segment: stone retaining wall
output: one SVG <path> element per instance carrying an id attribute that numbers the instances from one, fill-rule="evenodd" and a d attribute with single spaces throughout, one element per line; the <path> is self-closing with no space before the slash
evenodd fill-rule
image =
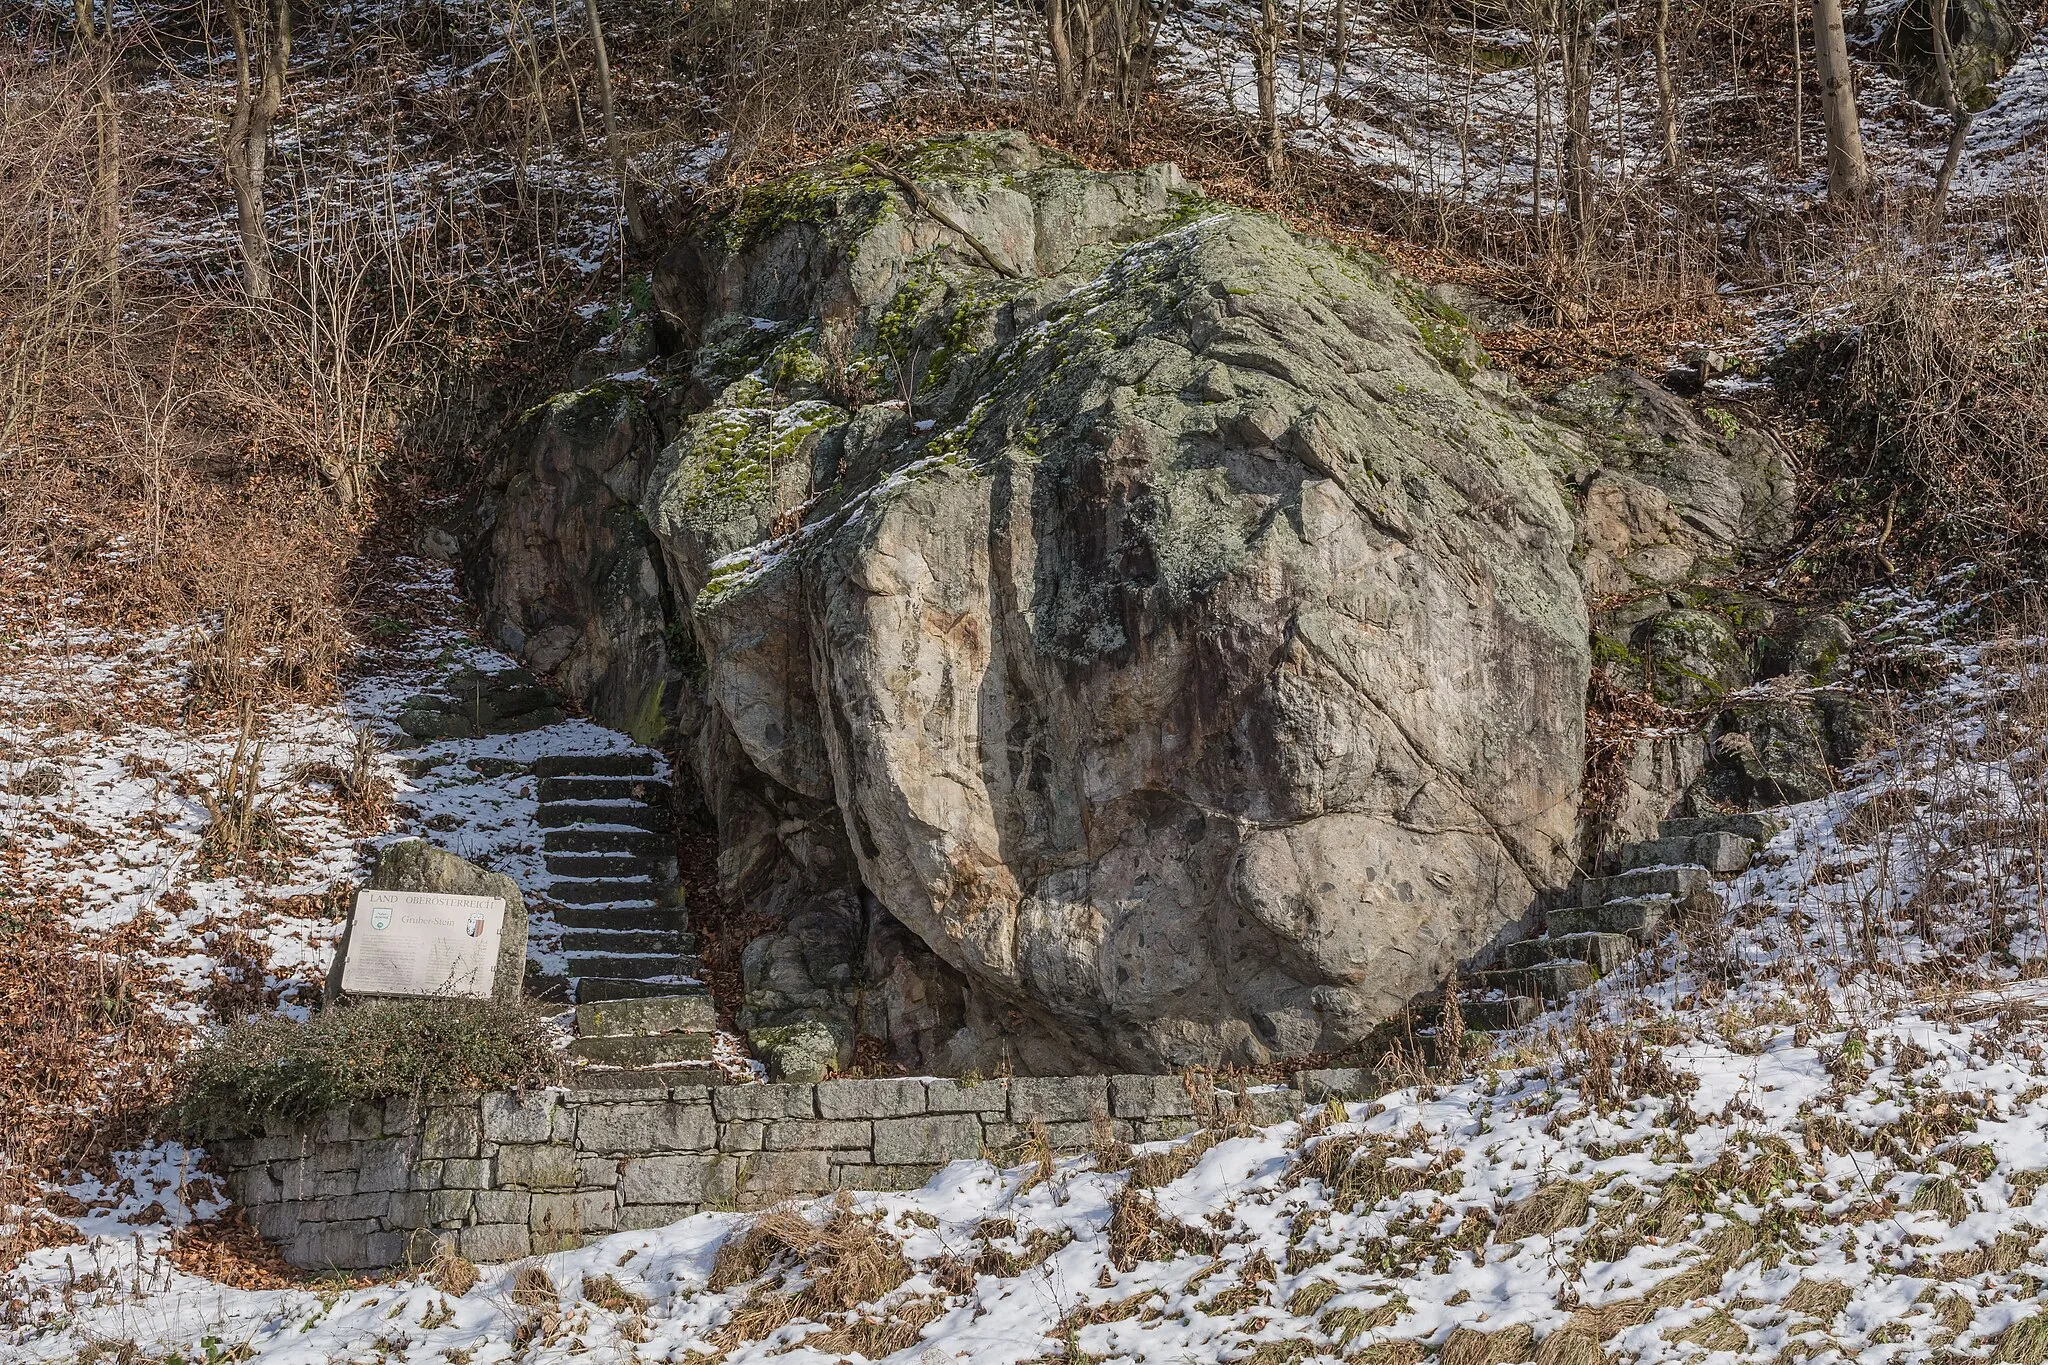
<path id="1" fill-rule="evenodd" d="M 1175 1137 L 1246 1110 L 1252 1123 L 1282 1122 L 1325 1098 L 1369 1099 L 1386 1089 L 1374 1071 L 1341 1069 L 1295 1073 L 1290 1084 L 1218 1092 L 1178 1076 L 835 1080 L 815 1084 L 663 1085 L 655 1073 L 593 1074 L 574 1088 L 400 1100 L 336 1110 L 307 1126 L 208 1144 L 236 1200 L 293 1265 L 308 1269 L 363 1269 L 423 1262 L 443 1240 L 474 1261 L 501 1261 L 570 1246 L 613 1231 L 664 1225 L 706 1208 L 744 1209 L 837 1190 L 901 1190 L 921 1187 L 949 1161 L 1015 1153 L 1041 1122 L 1054 1150 L 1082 1151 L 1105 1137 L 1128 1143 Z"/>

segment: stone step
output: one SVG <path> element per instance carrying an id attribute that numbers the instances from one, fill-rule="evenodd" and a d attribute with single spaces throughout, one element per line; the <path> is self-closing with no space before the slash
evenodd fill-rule
<path id="1" fill-rule="evenodd" d="M 1698 865 L 1720 876 L 1743 871 L 1749 866 L 1753 851 L 1752 841 L 1723 831 L 1686 837 L 1670 837 L 1624 845 L 1619 852 L 1624 869 Z"/>
<path id="2" fill-rule="evenodd" d="M 545 894 L 547 901 L 568 905 L 610 905 L 628 903 L 659 905 L 668 886 L 651 878 L 570 879 L 557 877 L 551 881 Z"/>
<path id="3" fill-rule="evenodd" d="M 1591 932 L 1632 935 L 1641 943 L 1657 936 L 1674 917 L 1674 905 L 1670 898 L 1662 896 L 1643 896 L 1610 901 L 1594 906 L 1561 908 L 1551 912 L 1548 918 L 1549 933 L 1560 936 Z"/>
<path id="4" fill-rule="evenodd" d="M 672 976 L 693 977 L 699 964 L 694 957 L 687 954 L 664 952 L 644 954 L 598 953 L 573 953 L 567 954 L 567 967 L 572 977 L 649 978 L 663 978 Z"/>
<path id="5" fill-rule="evenodd" d="M 705 1033 L 717 1031 L 716 1011 L 711 996 L 703 987 L 696 987 L 679 994 L 593 1002 L 576 1006 L 576 1032 L 579 1037 L 646 1035 L 678 1032 Z"/>
<path id="6" fill-rule="evenodd" d="M 590 755 L 564 754 L 545 755 L 535 760 L 532 767 L 536 776 L 544 779 L 565 776 L 602 775 L 607 776 L 653 776 L 659 768 L 655 754 L 640 752 Z"/>
<path id="7" fill-rule="evenodd" d="M 645 1067 L 669 1063 L 707 1061 L 712 1056 L 715 1040 L 713 1034 L 674 1032 L 654 1035 L 579 1037 L 569 1043 L 565 1051 L 570 1058 L 584 1063 L 633 1067 Z"/>
<path id="8" fill-rule="evenodd" d="M 1786 828 L 1786 822 L 1777 816 L 1766 812 L 1733 812 L 1699 817 L 1680 817 L 1663 820 L 1660 824 L 1660 835 L 1665 837 L 1688 838 L 1714 833 L 1727 833 L 1751 840 L 1753 844 L 1760 846 L 1774 838 Z"/>
<path id="9" fill-rule="evenodd" d="M 571 929 L 562 935 L 560 947 L 564 952 L 601 955 L 665 954 L 678 957 L 688 951 L 685 934 L 677 931 L 642 931 L 608 928 Z"/>
<path id="10" fill-rule="evenodd" d="M 653 1090 L 685 1084 L 716 1086 L 747 1083 L 728 1073 L 714 1063 L 680 1063 L 647 1068 L 614 1068 L 580 1067 L 569 1083 L 576 1091 L 589 1094 L 615 1090 L 623 1092 Z"/>
<path id="11" fill-rule="evenodd" d="M 567 1002 L 573 999 L 574 991 L 573 983 L 568 976 L 542 973 L 531 968 L 535 965 L 529 962 L 529 971 L 523 983 L 522 994 L 526 999 L 551 1003 Z"/>
<path id="12" fill-rule="evenodd" d="M 1542 1012 L 1539 1003 L 1528 996 L 1505 996 L 1500 997 L 1460 1000 L 1460 1011 L 1468 1029 L 1483 1032 L 1501 1032 L 1524 1026 L 1534 1020 Z"/>
<path id="13" fill-rule="evenodd" d="M 583 977 L 574 982 L 574 998 L 577 1004 L 617 1000 L 674 996 L 698 993 L 705 989 L 702 983 L 694 980 L 653 981 L 630 977 Z"/>
<path id="14" fill-rule="evenodd" d="M 565 802 L 629 800 L 665 807 L 669 799 L 669 784 L 653 777 L 639 776 L 578 775 L 541 778 L 538 783 L 538 801 L 545 805 Z"/>
<path id="15" fill-rule="evenodd" d="M 1658 867 L 1624 872 L 1614 876 L 1583 879 L 1576 888 L 1575 903 L 1581 906 L 1599 905 L 1609 901 L 1654 895 L 1668 897 L 1681 904 L 1712 893 L 1709 885 L 1710 875 L 1704 867 Z"/>
<path id="16" fill-rule="evenodd" d="M 536 823 L 545 828 L 584 826 L 608 830 L 625 827 L 657 832 L 668 829 L 669 815 L 667 809 L 632 801 L 579 801 L 542 803 L 536 810 Z"/>
<path id="17" fill-rule="evenodd" d="M 1635 957 L 1641 950 L 1641 945 L 1627 933 L 1595 932 L 1554 934 L 1547 937 L 1522 941 L 1509 945 L 1506 955 L 1510 967 L 1529 967 L 1565 959 L 1574 959 L 1590 964 L 1600 976 L 1605 976 Z"/>
<path id="18" fill-rule="evenodd" d="M 669 854 L 673 845 L 666 832 L 640 828 L 550 828 L 543 832 L 543 848 L 548 853 L 630 853 L 648 856 Z"/>
<path id="19" fill-rule="evenodd" d="M 547 870 L 555 877 L 585 879 L 650 877 L 659 880 L 673 880 L 675 869 L 673 856 L 621 852 L 609 853 L 561 853 L 549 853 L 546 860 Z"/>
<path id="20" fill-rule="evenodd" d="M 1527 967 L 1498 969 L 1482 973 L 1475 979 L 1475 984 L 1492 989 L 1497 989 L 1510 996 L 1523 995 L 1534 997 L 1547 1005 L 1552 1005 L 1593 984 L 1597 977 L 1591 964 L 1575 959 L 1566 959 Z"/>
<path id="21" fill-rule="evenodd" d="M 623 915 L 643 913 L 657 913 L 666 908 L 662 903 L 648 898 L 606 901 L 591 905 L 576 907 L 603 915 Z M 597 927 L 611 927 L 601 924 Z"/>
<path id="22" fill-rule="evenodd" d="M 554 909 L 552 917 L 555 923 L 564 929 L 581 929 L 672 932 L 688 936 L 688 918 L 680 907 L 661 907 L 624 909 L 608 907 L 564 906 Z"/>

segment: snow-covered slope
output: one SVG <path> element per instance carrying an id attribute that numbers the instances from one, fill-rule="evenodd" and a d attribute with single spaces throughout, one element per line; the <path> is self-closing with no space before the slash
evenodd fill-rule
<path id="1" fill-rule="evenodd" d="M 2040 643 L 2015 638 L 1956 646 L 1940 608 L 1894 595 L 1871 595 L 1857 609 L 1891 664 L 1946 677 L 1893 722 L 1894 745 L 1836 797 L 1787 810 L 1788 826 L 1730 891 L 1728 916 L 1673 938 L 1471 1069 L 1279 1125 L 1076 1159 L 957 1162 L 921 1192 L 822 1200 L 761 1216 L 711 1213 L 513 1266 L 489 1267 L 466 1289 L 446 1264 L 386 1283 L 235 1290 L 178 1270 L 177 1226 L 221 1212 L 181 1148 L 155 1148 L 120 1159 L 125 1184 L 68 1189 L 82 1243 L 31 1252 L 9 1280 L 9 1359 L 70 1360 L 106 1341 L 135 1341 L 148 1353 L 273 1362 L 566 1360 L 889 1361 L 1412 1361 L 1432 1352 L 1451 1362 L 1746 1359 L 2041 1360 L 2048 1349 L 2041 1285 L 2048 1282 L 2048 1027 L 2031 803 L 2041 787 Z"/>

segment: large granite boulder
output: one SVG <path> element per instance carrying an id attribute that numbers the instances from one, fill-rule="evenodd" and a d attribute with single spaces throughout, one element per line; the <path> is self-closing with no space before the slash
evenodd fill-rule
<path id="1" fill-rule="evenodd" d="M 1457 311 L 1382 265 L 1205 199 L 1168 167 L 1089 173 L 1015 135 L 971 135 L 828 163 L 750 192 L 671 251 L 653 277 L 654 304 L 676 353 L 640 368 L 673 406 L 673 438 L 649 457 L 647 425 L 554 449 L 544 415 L 507 460 L 486 594 L 533 655 L 552 629 L 605 662 L 606 679 L 653 650 L 654 617 L 557 526 L 618 514 L 633 479 L 665 622 L 665 722 L 717 823 L 723 890 L 762 930 L 745 952 L 740 1026 L 768 1038 L 815 1023 L 847 1063 L 865 1033 L 920 1070 L 1146 1069 L 1334 1050 L 1509 937 L 1575 867 L 1593 592 L 1635 602 L 1731 563 L 1745 537 L 1782 524 L 1790 490 L 1781 459 L 1742 428 L 1623 373 L 1539 406 L 1488 364 Z M 1668 599 L 1611 623 L 1625 643 Z"/>
<path id="2" fill-rule="evenodd" d="M 690 244 L 656 285 L 705 348 L 696 372 L 715 399 L 660 458 L 643 504 L 707 659 L 706 693 L 720 723 L 700 754 L 736 892 L 772 902 L 815 945 L 820 915 L 858 922 L 858 887 L 964 982 L 974 999 L 939 1064 L 1174 1066 L 1339 1048 L 1486 945 L 1569 876 L 1589 646 L 1570 506 L 1549 454 L 1565 436 L 1496 384 L 1465 377 L 1463 340 L 1410 284 L 1256 215 L 1208 211 L 1168 169 L 1090 176 L 1016 141 L 955 144 L 964 175 L 928 154 L 918 173 L 945 212 L 1018 277 L 993 272 L 959 232 L 901 202 L 889 182 L 847 166 L 809 181 L 801 213 L 757 205 L 757 222 Z M 805 951 L 761 947 L 757 1005 L 774 1015 Z M 850 412 L 850 375 L 895 396 Z M 885 965 L 848 962 L 850 988 Z"/>

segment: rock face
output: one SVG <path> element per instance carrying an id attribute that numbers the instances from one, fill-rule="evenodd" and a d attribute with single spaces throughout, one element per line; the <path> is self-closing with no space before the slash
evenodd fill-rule
<path id="1" fill-rule="evenodd" d="M 1676 585 L 1784 509 L 1783 467 L 1633 375 L 1592 386 L 1549 415 L 1489 368 L 1455 310 L 1381 266 L 1200 198 L 1168 165 L 1128 174 L 1086 173 L 1012 135 L 934 140 L 895 157 L 941 213 L 923 211 L 862 160 L 829 165 L 760 191 L 670 254 L 653 279 L 659 313 L 680 338 L 685 416 L 638 495 L 661 592 L 637 598 L 582 529 L 620 513 L 643 436 L 597 435 L 543 476 L 544 434 L 497 513 L 493 614 L 527 639 L 605 637 L 603 679 L 652 654 L 657 600 L 674 612 L 665 650 L 640 668 L 678 680 L 663 712 L 696 771 L 721 840 L 720 876 L 732 900 L 781 926 L 748 946 L 743 1028 L 823 1024 L 848 1060 L 856 1034 L 882 1038 L 900 1062 L 924 1069 L 1168 1068 L 1338 1049 L 1516 928 L 1574 869 L 1591 628 L 1587 595 Z"/>
<path id="2" fill-rule="evenodd" d="M 1623 369 L 1567 386 L 1554 399 L 1553 411 L 1570 425 L 1580 444 L 1566 470 L 1580 497 L 1580 538 L 1587 588 L 1595 598 L 1631 598 L 1637 606 L 1630 624 L 1663 607 L 1655 594 L 1728 569 L 1743 549 L 1783 537 L 1793 513 L 1794 481 L 1774 440 L 1724 407 L 1709 403 L 1700 410 L 1632 370 Z"/>
<path id="3" fill-rule="evenodd" d="M 449 895 L 500 897 L 505 903 L 499 953 L 493 980 L 493 999 L 516 1004 L 521 998 L 527 954 L 527 914 L 520 888 L 510 876 L 489 871 L 421 840 L 406 840 L 384 847 L 365 889 L 435 893 Z M 326 985 L 325 997 L 330 1003 L 340 998 L 340 964 L 346 960 L 348 936 L 344 930 Z"/>
<path id="4" fill-rule="evenodd" d="M 478 502 L 483 524 L 469 573 L 494 641 L 557 681 L 601 719 L 649 744 L 659 741 L 679 670 L 661 568 L 636 504 L 663 429 L 649 397 L 617 382 L 601 382 L 536 407 L 501 448 L 505 455 L 490 472 L 490 493 Z"/>

